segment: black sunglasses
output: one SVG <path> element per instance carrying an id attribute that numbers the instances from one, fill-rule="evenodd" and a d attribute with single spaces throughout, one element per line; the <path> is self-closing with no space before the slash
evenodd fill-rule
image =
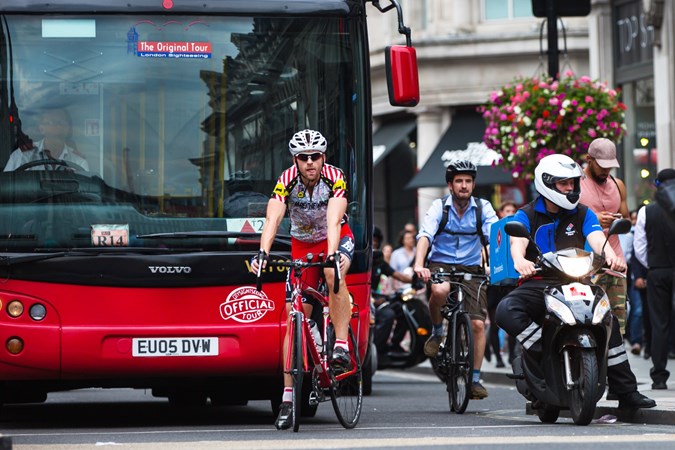
<path id="1" fill-rule="evenodd" d="M 316 160 L 320 159 L 323 154 L 319 152 L 315 152 L 317 153 L 307 154 L 299 154 L 295 156 L 300 160 L 304 162 L 306 162 L 310 159 L 313 161 L 318 161 Z"/>

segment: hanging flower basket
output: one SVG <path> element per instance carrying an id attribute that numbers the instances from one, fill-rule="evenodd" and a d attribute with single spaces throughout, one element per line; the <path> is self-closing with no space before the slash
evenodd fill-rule
<path id="1" fill-rule="evenodd" d="M 518 78 L 491 94 L 489 100 L 479 108 L 486 122 L 484 141 L 487 147 L 497 151 L 503 158 L 502 165 L 510 170 L 515 178 L 532 180 L 535 168 L 541 158 L 554 153 L 566 154 L 581 164 L 592 140 L 601 136 L 619 143 L 625 132 L 624 113 L 626 107 L 618 98 L 618 91 L 608 88 L 606 84 L 594 81 L 587 77 L 575 78 L 569 71 L 562 80 L 531 78 Z"/>

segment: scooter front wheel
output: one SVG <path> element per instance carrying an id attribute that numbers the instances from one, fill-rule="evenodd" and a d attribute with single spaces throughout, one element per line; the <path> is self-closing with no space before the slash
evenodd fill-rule
<path id="1" fill-rule="evenodd" d="M 568 350 L 570 367 L 574 385 L 572 389 L 568 391 L 568 402 L 570 409 L 570 414 L 575 424 L 580 425 L 588 425 L 592 420 L 595 414 L 598 385 L 598 368 L 597 357 L 594 349 L 588 348 L 572 348 Z"/>

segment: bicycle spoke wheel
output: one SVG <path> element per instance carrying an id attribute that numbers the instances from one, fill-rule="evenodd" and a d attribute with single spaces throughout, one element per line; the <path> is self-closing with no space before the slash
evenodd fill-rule
<path id="1" fill-rule="evenodd" d="M 452 349 L 453 361 L 450 368 L 450 375 L 448 379 L 451 408 L 458 414 L 462 414 L 466 409 L 470 396 L 473 372 L 473 363 L 474 357 L 473 340 L 470 316 L 465 313 L 460 313 L 457 318 L 455 333 L 454 349 Z"/>
<path id="2" fill-rule="evenodd" d="M 290 372 L 292 380 L 292 398 L 293 410 L 292 415 L 293 427 L 293 431 L 297 432 L 299 428 L 299 419 L 301 416 L 302 394 L 302 387 L 304 375 L 303 358 L 303 316 L 301 313 L 295 313 L 292 317 L 292 328 L 293 338 L 291 342 L 292 348 L 290 349 L 291 359 L 291 363 Z"/>
<path id="3" fill-rule="evenodd" d="M 344 427 L 349 429 L 355 427 L 359 420 L 362 408 L 363 393 L 362 376 L 362 368 L 356 340 L 350 326 L 349 328 L 350 352 L 353 357 L 353 361 L 356 365 L 355 372 L 339 380 L 335 380 L 331 390 L 331 399 L 337 418 Z"/>

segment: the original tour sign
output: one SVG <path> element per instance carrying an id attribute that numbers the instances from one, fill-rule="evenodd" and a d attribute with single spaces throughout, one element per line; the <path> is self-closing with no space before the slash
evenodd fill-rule
<path id="1" fill-rule="evenodd" d="M 241 323 L 250 323 L 258 321 L 266 314 L 275 309 L 274 302 L 268 298 L 264 292 L 258 291 L 255 287 L 245 286 L 233 290 L 228 296 L 225 302 L 220 305 L 220 312 L 221 316 L 224 320 L 231 319 Z"/>
<path id="2" fill-rule="evenodd" d="M 211 42 L 162 42 L 138 41 L 136 54 L 140 57 L 163 58 L 200 58 L 207 59 L 211 58 L 212 50 Z"/>

